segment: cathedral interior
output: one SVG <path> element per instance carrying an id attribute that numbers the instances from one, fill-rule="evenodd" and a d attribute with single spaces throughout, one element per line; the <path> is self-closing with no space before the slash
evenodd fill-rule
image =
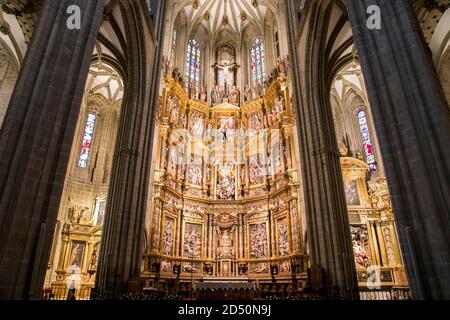
<path id="1" fill-rule="evenodd" d="M 373 300 L 450 299 L 450 185 L 450 111 L 450 7 L 448 1 L 328 0 L 61 0 L 57 6 L 49 0 L 1 0 L 0 19 L 0 227 L 0 299 L 46 299 L 50 300 L 120 298 L 129 295 L 206 299 L 232 297 L 243 299 L 335 298 Z M 368 3 L 379 3 L 385 27 L 377 31 L 368 30 L 366 22 Z M 83 15 L 79 31 L 66 28 L 67 6 L 78 5 Z"/>

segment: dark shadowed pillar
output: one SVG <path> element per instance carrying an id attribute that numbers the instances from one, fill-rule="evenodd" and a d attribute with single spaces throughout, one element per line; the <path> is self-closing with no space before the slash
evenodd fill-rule
<path id="1" fill-rule="evenodd" d="M 0 299 L 40 299 L 42 290 L 61 196 L 72 143 L 91 57 L 101 21 L 105 0 L 46 0 L 43 4 L 39 20 L 25 58 L 0 134 Z M 82 15 L 81 30 L 69 30 L 66 26 L 68 17 L 67 8 L 71 5 L 79 5 Z"/>
<path id="2" fill-rule="evenodd" d="M 361 61 L 387 174 L 390 184 L 401 246 L 413 297 L 417 299 L 450 299 L 450 120 L 449 108 L 433 64 L 431 53 L 423 38 L 421 28 L 411 1 L 407 0 L 348 0 L 347 5 L 352 26 Z M 367 26 L 367 10 L 370 5 L 378 5 L 381 10 L 382 25 L 380 30 L 369 30 Z"/>
<path id="3" fill-rule="evenodd" d="M 153 138 L 158 101 L 161 70 L 162 38 L 164 31 L 166 1 L 159 1 L 159 8 L 153 12 L 151 21 L 143 1 L 127 0 L 120 3 L 124 22 L 124 26 L 127 42 L 127 74 L 117 143 L 112 168 L 105 221 L 100 252 L 100 257 L 96 285 L 100 298 L 118 298 L 126 291 L 129 280 L 140 276 L 145 238 L 145 220 L 147 213 L 147 206 L 150 183 L 151 166 L 153 159 L 152 150 Z M 146 23 L 150 23 L 154 26 L 149 27 Z M 152 27 L 154 32 L 149 32 Z"/>
<path id="4" fill-rule="evenodd" d="M 330 100 L 330 89 L 327 83 L 326 67 L 328 59 L 325 55 L 326 39 L 323 35 L 328 33 L 328 22 L 332 11 L 328 8 L 332 1 L 311 1 L 312 4 L 307 23 L 306 48 L 299 48 L 299 39 L 295 36 L 298 32 L 297 0 L 285 1 L 286 6 L 288 37 L 290 48 L 290 61 L 293 77 L 293 89 L 298 127 L 301 171 L 303 179 L 309 253 L 311 264 L 320 265 L 326 272 L 328 289 L 327 296 L 331 298 L 336 294 L 345 299 L 359 299 L 354 258 L 350 231 L 350 227 L 337 142 Z M 300 60 L 306 61 L 300 66 Z"/>

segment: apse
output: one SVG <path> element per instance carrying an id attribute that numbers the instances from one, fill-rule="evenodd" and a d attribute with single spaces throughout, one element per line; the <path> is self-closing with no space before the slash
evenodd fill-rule
<path id="1" fill-rule="evenodd" d="M 170 279 L 176 273 L 183 279 L 208 280 L 213 285 L 237 280 L 241 284 L 259 278 L 264 286 L 270 284 L 276 268 L 280 285 L 286 288 L 293 285 L 300 286 L 306 279 L 305 267 L 307 262 L 303 239 L 298 167 L 298 154 L 291 96 L 289 90 L 290 76 L 287 70 L 286 58 L 274 40 L 277 27 L 266 28 L 266 19 L 273 19 L 273 14 L 264 1 L 206 1 L 188 1 L 179 11 L 175 20 L 169 49 L 166 56 L 161 103 L 158 109 L 157 129 L 158 137 L 154 162 L 153 195 L 149 213 L 149 245 L 146 255 L 146 274 L 151 280 L 157 268 L 161 279 Z M 183 280 L 181 286 L 188 286 Z"/>

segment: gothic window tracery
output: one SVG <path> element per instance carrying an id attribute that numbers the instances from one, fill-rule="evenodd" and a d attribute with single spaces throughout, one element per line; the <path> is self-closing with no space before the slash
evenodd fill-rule
<path id="1" fill-rule="evenodd" d="M 89 160 L 89 157 L 92 146 L 93 135 L 94 133 L 97 117 L 94 113 L 89 113 L 87 119 L 86 126 L 84 132 L 82 145 L 79 159 L 78 166 L 81 168 L 87 168 Z"/>
<path id="2" fill-rule="evenodd" d="M 195 38 L 188 41 L 186 60 L 186 83 L 188 92 L 196 91 L 195 92 L 197 95 L 200 91 L 201 59 L 201 51 L 199 42 Z"/>
<path id="3" fill-rule="evenodd" d="M 358 122 L 361 136 L 361 142 L 362 142 L 365 161 L 369 166 L 369 170 L 372 172 L 377 171 L 377 164 L 375 158 L 372 141 L 371 140 L 368 120 L 366 111 L 364 109 L 360 109 L 357 113 Z"/>
<path id="4" fill-rule="evenodd" d="M 256 38 L 250 51 L 251 61 L 251 73 L 253 85 L 259 84 L 263 83 L 265 76 L 265 50 L 263 41 L 261 37 Z"/>

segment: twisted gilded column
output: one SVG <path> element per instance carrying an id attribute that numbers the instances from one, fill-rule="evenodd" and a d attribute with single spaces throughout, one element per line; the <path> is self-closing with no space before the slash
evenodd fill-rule
<path id="1" fill-rule="evenodd" d="M 105 0 L 66 0 L 54 1 L 48 0 L 43 2 L 40 19 L 34 31 L 0 134 L 0 299 L 40 299 L 42 291 L 60 202 L 69 158 L 92 54 L 102 18 Z M 68 17 L 67 8 L 72 5 L 78 5 L 82 13 L 81 28 L 77 30 L 69 30 L 66 26 Z"/>
<path id="2" fill-rule="evenodd" d="M 383 156 L 383 160 L 389 181 L 400 242 L 413 298 L 418 299 L 450 299 L 450 143 L 450 111 L 432 60 L 430 50 L 424 40 L 421 28 L 411 1 L 405 0 L 347 0 L 348 11 L 359 54 Z M 367 8 L 372 5 L 377 5 L 381 10 L 381 30 L 371 30 L 367 28 Z"/>

